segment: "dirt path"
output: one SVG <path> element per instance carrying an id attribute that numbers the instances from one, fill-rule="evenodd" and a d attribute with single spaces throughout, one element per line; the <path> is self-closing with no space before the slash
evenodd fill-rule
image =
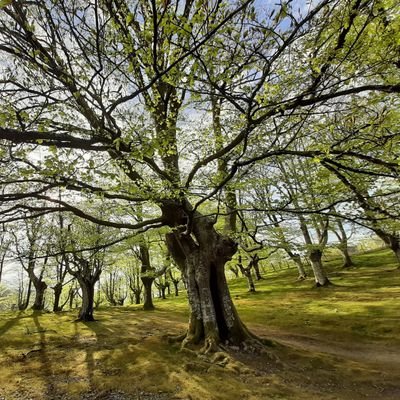
<path id="1" fill-rule="evenodd" d="M 257 332 L 277 342 L 295 349 L 316 353 L 327 354 L 351 361 L 359 363 L 390 372 L 400 371 L 400 345 L 388 344 L 376 342 L 370 342 L 348 343 L 341 341 L 337 341 L 314 335 L 309 336 L 305 335 L 285 332 L 276 330 L 272 331 L 266 331 L 265 327 L 257 327 Z"/>

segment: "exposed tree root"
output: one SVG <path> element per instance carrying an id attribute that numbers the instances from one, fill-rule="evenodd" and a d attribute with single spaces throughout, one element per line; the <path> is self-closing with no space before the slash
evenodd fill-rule
<path id="1" fill-rule="evenodd" d="M 184 341 L 184 340 L 187 336 L 187 332 L 186 331 L 181 334 L 175 335 L 167 334 L 162 336 L 162 338 L 166 340 L 167 342 L 171 344 L 174 343 L 180 343 Z"/>

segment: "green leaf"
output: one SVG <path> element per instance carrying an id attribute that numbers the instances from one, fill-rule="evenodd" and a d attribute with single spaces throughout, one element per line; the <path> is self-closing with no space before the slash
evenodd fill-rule
<path id="1" fill-rule="evenodd" d="M 11 4 L 13 0 L 0 0 L 0 8 L 3 8 Z"/>
<path id="2" fill-rule="evenodd" d="M 134 17 L 135 16 L 131 13 L 129 13 L 126 17 L 126 24 L 128 25 L 133 21 Z"/>

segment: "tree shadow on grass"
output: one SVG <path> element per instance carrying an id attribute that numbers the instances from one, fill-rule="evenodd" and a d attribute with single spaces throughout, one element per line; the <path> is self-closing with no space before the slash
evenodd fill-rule
<path id="1" fill-rule="evenodd" d="M 30 352 L 34 351 L 38 353 L 41 366 L 40 372 L 38 371 L 43 379 L 46 386 L 46 394 L 51 396 L 54 392 L 54 388 L 52 376 L 53 376 L 52 364 L 49 357 L 47 353 L 47 343 L 46 334 L 47 330 L 41 325 L 40 320 L 41 312 L 34 311 L 32 315 L 33 320 L 36 330 L 34 333 L 39 335 L 39 340 L 38 347 Z M 31 354 L 29 351 L 27 355 Z"/>
<path id="2" fill-rule="evenodd" d="M 4 335 L 7 332 L 14 326 L 23 318 L 24 318 L 28 317 L 26 315 L 25 316 L 23 311 L 19 311 L 15 317 L 10 319 L 6 322 L 5 322 L 3 326 L 0 327 L 0 336 Z"/>
<path id="3" fill-rule="evenodd" d="M 95 336 L 97 340 L 93 345 L 86 348 L 86 363 L 90 376 L 92 394 L 107 390 L 120 390 L 131 395 L 135 398 L 157 395 L 159 399 L 169 399 L 171 394 L 176 392 L 191 380 L 191 384 L 210 398 L 211 394 L 207 388 L 207 381 L 200 377 L 192 376 L 188 369 L 194 368 L 193 373 L 197 375 L 203 375 L 204 363 L 184 353 L 180 353 L 176 347 L 172 346 L 162 339 L 162 333 L 165 333 L 165 316 L 162 312 L 158 321 L 157 312 L 151 314 L 156 319 L 149 318 L 146 313 L 126 312 L 126 320 L 107 319 L 106 315 L 94 322 L 83 323 Z"/>

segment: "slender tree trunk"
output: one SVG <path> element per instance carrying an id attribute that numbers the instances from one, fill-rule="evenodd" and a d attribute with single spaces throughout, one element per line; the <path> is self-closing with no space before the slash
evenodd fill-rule
<path id="1" fill-rule="evenodd" d="M 176 297 L 179 296 L 179 281 L 173 281 L 175 291 L 175 295 Z"/>
<path id="2" fill-rule="evenodd" d="M 155 308 L 152 299 L 152 285 L 154 281 L 155 277 L 146 275 L 155 271 L 151 268 L 149 250 L 145 244 L 141 244 L 139 247 L 140 252 L 141 268 L 141 280 L 143 284 L 144 290 L 144 301 L 143 310 L 154 310 Z"/>
<path id="3" fill-rule="evenodd" d="M 298 271 L 298 280 L 302 280 L 306 279 L 307 275 L 305 268 L 301 259 L 301 256 L 290 251 L 287 251 L 287 253 L 292 260 L 294 261 Z"/>
<path id="4" fill-rule="evenodd" d="M 242 259 L 240 255 L 239 255 L 238 259 L 238 263 L 237 265 L 240 270 L 245 277 L 246 277 L 248 285 L 248 291 L 250 292 L 254 292 L 256 291 L 253 278 L 251 273 L 252 263 L 247 267 L 244 267 L 242 263 Z"/>
<path id="5" fill-rule="evenodd" d="M 342 254 L 344 263 L 343 264 L 343 268 L 349 268 L 353 266 L 354 266 L 354 264 L 348 251 L 347 245 L 345 248 L 341 249 Z"/>
<path id="6" fill-rule="evenodd" d="M 70 289 L 69 298 L 69 309 L 71 310 L 73 309 L 73 305 L 76 294 L 76 290 L 73 288 Z"/>
<path id="7" fill-rule="evenodd" d="M 0 260 L 0 282 L 1 284 L 3 269 L 5 261 L 6 254 L 5 252 L 1 255 Z"/>
<path id="8" fill-rule="evenodd" d="M 311 250 L 309 254 L 309 258 L 311 262 L 311 266 L 315 277 L 316 287 L 326 286 L 330 284 L 330 282 L 328 278 L 322 263 L 322 251 L 317 249 L 318 250 Z"/>
<path id="9" fill-rule="evenodd" d="M 94 321 L 93 313 L 94 309 L 94 297 L 95 285 L 96 281 L 91 281 L 78 277 L 78 281 L 82 292 L 82 303 L 78 318 L 79 321 L 88 321 L 86 322 Z"/>
<path id="10" fill-rule="evenodd" d="M 261 276 L 259 265 L 259 258 L 257 254 L 253 255 L 255 256 L 251 256 L 252 261 L 252 265 L 254 269 L 256 278 L 257 281 L 265 279 Z"/>
<path id="11" fill-rule="evenodd" d="M 29 281 L 26 296 L 24 300 L 24 296 L 23 289 L 19 289 L 20 291 L 18 295 L 18 310 L 22 311 L 26 310 L 29 304 L 31 294 L 32 286 L 32 282 L 29 278 Z"/>

